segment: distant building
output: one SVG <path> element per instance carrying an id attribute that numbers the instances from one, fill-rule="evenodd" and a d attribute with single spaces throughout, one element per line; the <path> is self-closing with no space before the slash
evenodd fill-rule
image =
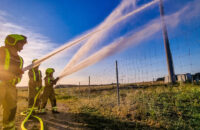
<path id="1" fill-rule="evenodd" d="M 170 80 L 169 76 L 165 76 L 164 79 L 164 83 L 170 83 Z"/>
<path id="2" fill-rule="evenodd" d="M 192 80 L 192 75 L 189 73 L 185 74 L 181 74 L 177 75 L 178 82 L 191 82 Z"/>
<path id="3" fill-rule="evenodd" d="M 189 73 L 185 73 L 187 74 L 179 74 L 175 76 L 177 82 L 192 82 L 194 79 L 194 83 L 195 81 L 198 85 L 200 78 L 200 73 L 197 73 L 193 75 Z M 170 79 L 169 76 L 165 76 L 164 79 L 164 83 L 170 83 Z M 161 81 L 162 79 L 163 78 L 158 78 L 157 81 Z"/>
<path id="4" fill-rule="evenodd" d="M 165 77 L 160 77 L 162 78 L 157 78 L 156 81 L 164 81 Z"/>
<path id="5" fill-rule="evenodd" d="M 170 76 L 165 76 L 164 79 L 164 83 L 170 83 L 171 81 L 172 80 L 168 77 Z M 175 81 L 177 81 L 177 75 L 175 75 Z"/>
<path id="6" fill-rule="evenodd" d="M 193 81 L 194 79 L 195 83 L 199 84 L 200 74 L 200 73 L 195 73 L 193 76 Z"/>

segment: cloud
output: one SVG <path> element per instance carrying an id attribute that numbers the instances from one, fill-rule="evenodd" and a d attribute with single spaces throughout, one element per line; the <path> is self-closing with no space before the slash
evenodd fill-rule
<path id="1" fill-rule="evenodd" d="M 190 2 L 185 6 L 181 9 L 169 17 L 165 17 L 165 20 L 167 23 L 168 24 L 172 27 L 174 27 L 172 28 L 176 27 L 177 24 L 180 23 L 180 20 L 190 22 L 191 20 L 192 19 L 196 17 L 199 17 L 200 15 L 200 4 L 199 0 L 195 0 L 191 2 Z"/>
<path id="2" fill-rule="evenodd" d="M 200 1 L 199 0 L 195 0 L 191 2 L 186 6 L 188 7 L 187 10 L 186 15 L 184 15 L 185 19 L 189 19 L 188 20 L 194 17 L 200 16 L 200 7 L 199 9 L 200 5 Z"/>
<path id="3" fill-rule="evenodd" d="M 4 44 L 4 40 L 7 35 L 10 34 L 22 34 L 26 36 L 27 36 L 28 40 L 28 45 L 27 43 L 24 47 L 24 51 L 23 49 L 21 53 L 20 51 L 20 55 L 24 57 L 25 63 L 25 65 L 29 64 L 32 60 L 33 58 L 37 58 L 42 56 L 47 53 L 51 50 L 53 50 L 56 45 L 56 44 L 51 42 L 50 39 L 49 39 L 41 34 L 37 33 L 34 32 L 23 27 L 17 25 L 11 22 L 8 22 L 5 15 L 1 15 L 1 13 L 0 12 L 0 16 L 3 16 L 4 19 L 2 20 L 0 20 L 0 29 L 1 27 L 0 34 L 0 43 L 3 44 Z"/>

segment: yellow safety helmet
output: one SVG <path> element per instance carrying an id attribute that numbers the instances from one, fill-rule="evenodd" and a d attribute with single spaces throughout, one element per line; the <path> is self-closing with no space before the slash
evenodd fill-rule
<path id="1" fill-rule="evenodd" d="M 16 42 L 23 41 L 24 44 L 27 43 L 27 37 L 23 35 L 15 34 L 12 34 L 8 35 L 5 39 L 5 45 L 14 46 L 18 43 Z"/>
<path id="2" fill-rule="evenodd" d="M 56 71 L 52 68 L 47 68 L 46 71 L 46 75 L 50 74 Z"/>

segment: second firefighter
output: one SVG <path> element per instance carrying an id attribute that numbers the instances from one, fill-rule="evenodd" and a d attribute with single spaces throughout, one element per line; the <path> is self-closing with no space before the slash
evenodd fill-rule
<path id="1" fill-rule="evenodd" d="M 39 66 L 36 67 L 30 70 L 29 71 L 28 76 L 29 74 L 29 97 L 28 106 L 29 110 L 30 110 L 34 103 L 34 99 L 37 94 L 42 87 L 42 75 L 40 69 L 39 71 Z M 39 106 L 39 98 L 37 98 L 36 103 L 34 109 L 35 110 L 37 110 Z M 31 62 L 33 63 L 38 59 L 35 59 Z"/>
<path id="2" fill-rule="evenodd" d="M 48 100 L 49 98 L 52 106 L 52 113 L 60 113 L 57 110 L 56 101 L 54 89 L 53 87 L 57 82 L 59 78 L 54 79 L 53 74 L 55 70 L 52 68 L 48 68 L 46 71 L 46 77 L 44 78 L 45 82 L 45 86 L 42 96 L 41 109 L 41 113 L 45 113 L 45 108 Z"/>

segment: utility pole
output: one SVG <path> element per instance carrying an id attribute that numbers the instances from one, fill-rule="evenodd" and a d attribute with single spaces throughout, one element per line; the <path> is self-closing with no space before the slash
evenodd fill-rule
<path id="1" fill-rule="evenodd" d="M 117 87 L 117 91 L 118 101 L 118 105 L 120 105 L 120 99 L 119 90 L 119 86 L 118 73 L 118 64 L 116 59 L 116 75 Z"/>
<path id="2" fill-rule="evenodd" d="M 176 82 L 175 80 L 175 76 L 173 62 L 172 56 L 169 43 L 168 35 L 166 26 L 164 18 L 164 13 L 163 0 L 160 0 L 160 15 L 162 24 L 162 28 L 164 41 L 166 56 L 167 60 L 168 72 L 168 74 L 170 81 L 172 84 Z"/>

